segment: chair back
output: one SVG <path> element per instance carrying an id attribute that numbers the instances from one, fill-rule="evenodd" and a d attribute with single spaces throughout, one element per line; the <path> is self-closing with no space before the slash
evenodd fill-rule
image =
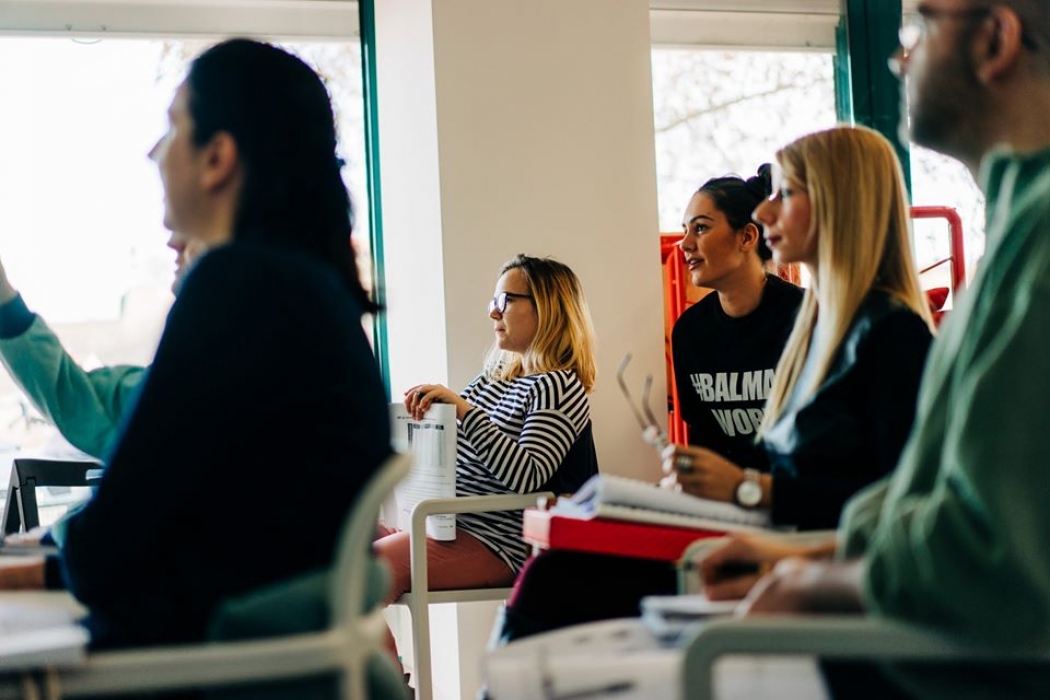
<path id="1" fill-rule="evenodd" d="M 36 487 L 80 487 L 92 485 L 92 480 L 88 477 L 100 467 L 99 462 L 20 458 L 13 461 L 8 487 L 0 520 L 5 535 L 29 530 L 39 525 L 39 505 L 37 500 Z"/>
<path id="2" fill-rule="evenodd" d="M 334 565 L 334 574 L 330 593 L 332 621 L 333 626 L 340 626 L 365 615 L 368 596 L 366 582 L 368 567 L 361 565 L 362 558 L 373 557 L 371 547 L 375 536 L 380 508 L 394 488 L 410 471 L 412 460 L 411 455 L 396 453 L 391 454 L 369 481 L 355 502 L 343 531 Z"/>
<path id="3" fill-rule="evenodd" d="M 552 492 L 557 496 L 567 493 L 574 493 L 589 479 L 598 473 L 598 462 L 593 435 L 592 424 L 590 420 L 577 438 L 559 467 L 548 481 L 538 490 Z"/>

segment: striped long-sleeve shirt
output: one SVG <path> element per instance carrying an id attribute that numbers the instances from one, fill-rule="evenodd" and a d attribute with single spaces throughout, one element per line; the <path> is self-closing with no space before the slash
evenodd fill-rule
<path id="1" fill-rule="evenodd" d="M 480 374 L 461 394 L 474 407 L 460 420 L 457 453 L 457 494 L 462 496 L 533 492 L 541 490 L 554 474 L 589 421 L 589 404 L 585 389 L 573 371 L 564 370 L 530 375 L 510 381 L 491 380 Z M 529 551 L 521 536 L 522 516 L 519 511 L 458 515 L 457 527 L 476 537 L 497 554 L 516 572 L 523 563 Z"/>

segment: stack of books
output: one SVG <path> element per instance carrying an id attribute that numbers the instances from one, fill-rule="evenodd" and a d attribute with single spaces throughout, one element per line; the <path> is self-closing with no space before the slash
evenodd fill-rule
<path id="1" fill-rule="evenodd" d="M 561 500 L 549 510 L 529 510 L 525 512 L 523 534 L 526 541 L 541 548 L 562 549 L 677 562 L 688 545 L 699 539 L 723 536 L 730 532 L 767 530 L 771 526 L 768 511 L 743 509 L 731 504 L 700 498 L 638 480 L 609 475 L 597 475 L 590 480 L 571 498 Z"/>

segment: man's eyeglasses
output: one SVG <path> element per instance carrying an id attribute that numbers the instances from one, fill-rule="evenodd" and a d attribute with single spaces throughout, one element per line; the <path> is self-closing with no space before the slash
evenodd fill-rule
<path id="1" fill-rule="evenodd" d="M 927 34 L 929 26 L 932 22 L 944 19 L 982 19 L 991 13 L 992 7 L 978 7 L 962 9 L 941 9 L 925 7 L 919 9 L 917 13 L 907 17 L 901 27 L 898 34 L 899 42 L 906 56 L 912 52 Z M 1033 51 L 1037 50 L 1037 45 L 1027 31 L 1022 31 L 1021 40 L 1025 47 Z"/>
<path id="2" fill-rule="evenodd" d="M 532 295 L 506 292 L 501 292 L 489 302 L 488 309 L 489 315 L 494 311 L 498 311 L 500 315 L 504 315 L 508 302 L 514 299 L 533 299 Z"/>

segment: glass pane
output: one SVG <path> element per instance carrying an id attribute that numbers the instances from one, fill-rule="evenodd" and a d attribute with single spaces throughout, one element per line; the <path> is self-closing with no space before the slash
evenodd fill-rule
<path id="1" fill-rule="evenodd" d="M 985 198 L 965 166 L 958 161 L 911 143 L 911 159 L 913 204 L 924 206 L 942 206 L 956 209 L 963 223 L 964 250 L 963 254 L 967 278 L 972 278 L 978 262 L 984 251 L 985 239 Z M 947 224 L 942 220 L 916 221 L 914 228 L 914 240 L 917 262 L 920 270 L 930 270 L 923 275 L 923 288 L 951 285 L 951 277 L 948 265 L 944 263 L 952 253 Z M 914 21 L 915 12 L 905 12 L 903 22 Z M 950 300 L 944 308 L 952 308 Z"/>
<path id="2" fill-rule="evenodd" d="M 652 52 L 657 171 L 660 233 L 669 234 L 660 243 L 664 264 L 665 342 L 670 415 L 669 426 L 673 439 L 685 440 L 685 426 L 675 418 L 669 333 L 680 312 L 708 292 L 689 283 L 673 241 L 681 235 L 682 214 L 691 196 L 708 178 L 731 174 L 750 178 L 761 164 L 772 161 L 777 149 L 805 133 L 836 125 L 833 55 L 818 53 L 703 50 L 657 48 Z"/>
<path id="3" fill-rule="evenodd" d="M 965 166 L 958 161 L 912 144 L 911 155 L 913 203 L 917 205 L 950 207 L 956 209 L 962 219 L 967 277 L 972 278 L 976 264 L 983 253 L 985 236 L 984 197 Z M 917 222 L 914 229 L 917 264 L 923 270 L 951 255 L 947 225 L 941 221 Z M 945 265 L 941 265 L 935 270 L 924 276 L 923 287 L 947 286 L 949 278 Z"/>
<path id="4" fill-rule="evenodd" d="M 810 53 L 654 49 L 652 54 L 660 231 L 671 234 L 681 230 L 681 215 L 690 197 L 707 178 L 729 174 L 750 177 L 761 163 L 771 162 L 777 149 L 800 135 L 836 124 L 832 54 Z"/>
<path id="5" fill-rule="evenodd" d="M 171 299 L 175 254 L 164 245 L 169 235 L 162 225 L 162 192 L 157 171 L 145 154 L 166 128 L 166 108 L 192 57 L 211 42 L 144 39 L 71 40 L 67 38 L 3 38 L 0 45 L 0 90 L 6 105 L 0 116 L 0 258 L 28 305 L 51 325 L 74 358 L 87 368 L 116 364 L 146 364 L 151 360 Z M 362 257 L 367 260 L 367 215 L 359 42 L 355 41 L 285 44 L 324 75 L 334 100 L 340 134 L 340 156 L 348 163 L 343 174 L 354 196 Z M 69 449 L 31 406 L 5 371 L 0 373 L 0 486 L 6 486 L 10 458 L 29 449 L 61 454 Z"/>

